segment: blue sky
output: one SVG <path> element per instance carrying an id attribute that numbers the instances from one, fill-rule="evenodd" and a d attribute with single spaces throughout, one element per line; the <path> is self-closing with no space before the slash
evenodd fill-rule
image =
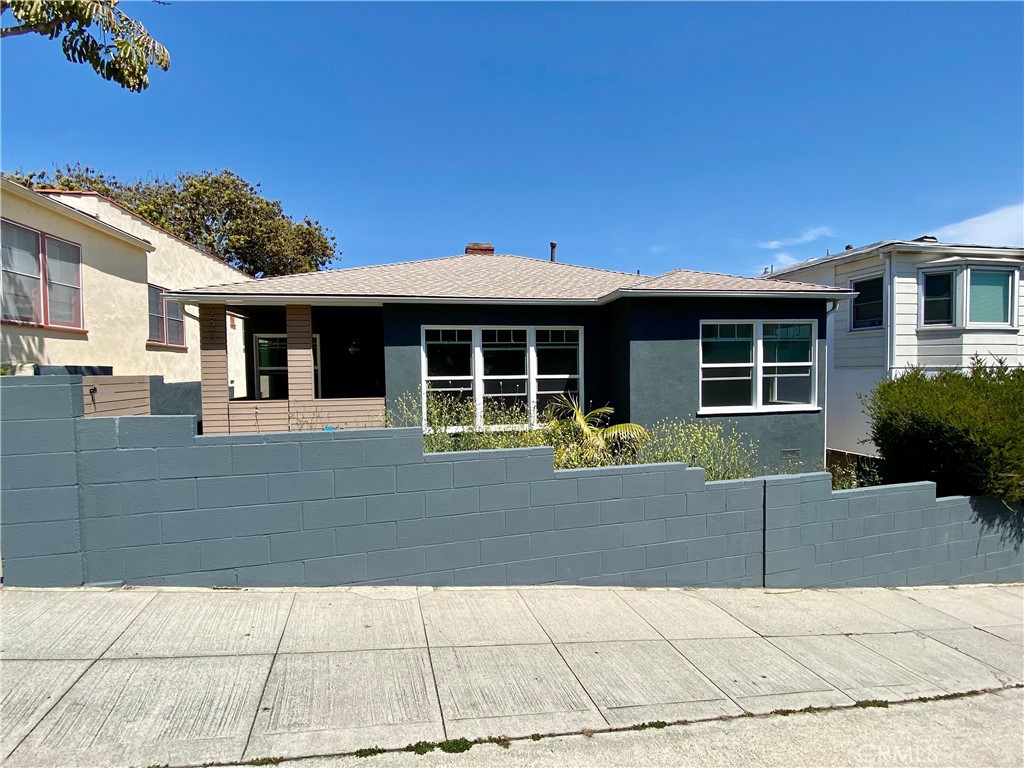
<path id="1" fill-rule="evenodd" d="M 937 234 L 952 239 L 1019 245 L 1024 239 L 1024 4 L 974 4 L 507 4 L 175 3 L 123 3 L 172 53 L 171 71 L 152 73 L 149 91 L 134 95 L 65 60 L 56 43 L 27 37 L 5 40 L 2 49 L 2 167 L 29 170 L 75 161 L 125 177 L 225 167 L 257 182 L 293 216 L 311 215 L 334 230 L 345 266 L 455 254 L 470 240 L 490 240 L 500 252 L 546 257 L 550 239 L 559 241 L 559 260 L 651 274 L 679 267 L 745 274 L 875 240 Z"/>

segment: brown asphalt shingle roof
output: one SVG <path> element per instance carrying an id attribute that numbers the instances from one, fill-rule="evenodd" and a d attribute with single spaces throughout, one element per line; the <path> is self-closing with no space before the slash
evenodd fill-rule
<path id="1" fill-rule="evenodd" d="M 837 288 L 679 270 L 653 278 L 633 274 L 512 255 L 466 254 L 432 259 L 289 275 L 174 292 L 178 296 L 239 296 L 337 297 L 520 301 L 598 301 L 618 291 L 717 292 L 775 292 L 793 290 L 837 293 Z"/>

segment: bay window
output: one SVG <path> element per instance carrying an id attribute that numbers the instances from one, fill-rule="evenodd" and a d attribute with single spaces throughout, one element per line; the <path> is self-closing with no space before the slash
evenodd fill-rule
<path id="1" fill-rule="evenodd" d="M 781 321 L 713 322 L 701 323 L 700 370 L 700 412 L 705 413 L 784 410 L 802 410 L 816 406 L 817 370 L 815 349 L 816 321 Z"/>
<path id="2" fill-rule="evenodd" d="M 527 423 L 535 426 L 547 407 L 558 394 L 581 397 L 581 330 L 577 328 L 519 327 L 423 327 L 423 416 L 426 421 L 428 402 L 436 398 L 451 398 L 469 405 L 473 414 L 470 419 L 475 428 Z"/>
<path id="3" fill-rule="evenodd" d="M 8 321 L 81 330 L 83 324 L 81 292 L 81 248 L 77 245 L 4 220 L 0 232 L 0 249 L 2 253 L 2 319 Z"/>

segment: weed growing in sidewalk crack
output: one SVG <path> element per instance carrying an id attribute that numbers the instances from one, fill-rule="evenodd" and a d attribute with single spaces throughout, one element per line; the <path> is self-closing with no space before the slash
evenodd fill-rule
<path id="1" fill-rule="evenodd" d="M 387 750 L 379 747 L 376 746 L 372 747 L 360 749 L 354 753 L 356 757 L 368 757 L 383 753 Z"/>
<path id="2" fill-rule="evenodd" d="M 449 753 L 459 753 L 468 751 L 474 744 L 465 738 L 457 738 L 439 742 L 437 746 L 444 752 Z"/>
<path id="3" fill-rule="evenodd" d="M 509 737 L 505 736 L 499 736 L 495 737 L 490 737 L 486 739 L 486 743 L 492 743 L 496 744 L 501 747 L 507 749 L 511 746 L 511 741 Z"/>
<path id="4" fill-rule="evenodd" d="M 889 702 L 885 700 L 860 700 L 855 703 L 854 707 L 863 708 L 875 707 L 882 708 L 889 708 Z"/>
<path id="5" fill-rule="evenodd" d="M 421 741 L 408 745 L 405 749 L 405 751 L 421 755 L 434 750 L 437 746 L 437 744 L 433 742 Z"/>

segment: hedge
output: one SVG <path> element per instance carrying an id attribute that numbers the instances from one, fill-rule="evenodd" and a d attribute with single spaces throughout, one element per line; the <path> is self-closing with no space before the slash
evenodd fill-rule
<path id="1" fill-rule="evenodd" d="M 881 457 L 879 472 L 884 483 L 894 483 L 930 480 L 936 482 L 938 495 L 988 495 L 1010 503 L 1024 501 L 1024 368 L 1011 369 L 1004 365 L 987 366 L 975 360 L 969 372 L 945 371 L 932 376 L 919 369 L 911 369 L 894 379 L 881 382 L 863 402 L 871 421 L 871 438 Z"/>

